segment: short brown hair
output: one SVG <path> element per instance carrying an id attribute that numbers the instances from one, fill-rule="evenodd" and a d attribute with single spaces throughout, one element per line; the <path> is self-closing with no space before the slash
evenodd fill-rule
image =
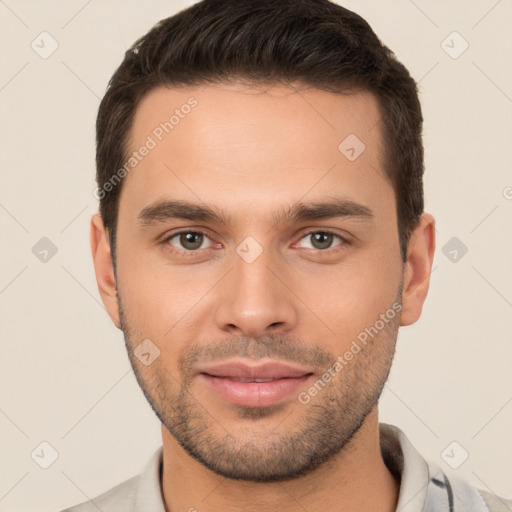
<path id="1" fill-rule="evenodd" d="M 379 103 L 382 115 L 382 129 L 385 145 L 385 172 L 395 191 L 400 246 L 402 261 L 406 261 L 409 238 L 423 211 L 423 171 L 422 116 L 416 83 L 390 50 L 382 44 L 366 21 L 356 14 L 328 0 L 204 0 L 171 17 L 162 20 L 128 50 L 123 61 L 112 77 L 105 95 L 100 104 L 97 122 L 96 180 L 100 191 L 100 214 L 109 233 L 112 253 L 115 265 L 115 238 L 120 194 L 123 182 L 106 190 L 102 188 L 125 163 L 129 149 L 129 134 L 137 106 L 143 96 L 159 85 L 177 86 L 196 85 L 242 79 L 254 83 L 300 83 L 332 92 L 362 90 L 374 94 Z"/>

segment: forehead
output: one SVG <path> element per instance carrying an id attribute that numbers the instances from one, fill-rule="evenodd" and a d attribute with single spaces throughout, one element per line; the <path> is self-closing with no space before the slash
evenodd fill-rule
<path id="1" fill-rule="evenodd" d="M 125 180 L 120 207 L 121 214 L 124 199 L 139 210 L 159 197 L 169 196 L 206 201 L 240 208 L 241 202 L 264 208 L 277 200 L 290 204 L 307 195 L 314 200 L 334 191 L 365 203 L 380 201 L 385 209 L 395 197 L 383 171 L 380 112 L 376 98 L 368 93 L 336 94 L 312 88 L 300 89 L 283 85 L 253 86 L 234 83 L 194 87 L 159 87 L 146 94 L 137 108 L 130 134 L 130 153 L 139 153 Z"/>

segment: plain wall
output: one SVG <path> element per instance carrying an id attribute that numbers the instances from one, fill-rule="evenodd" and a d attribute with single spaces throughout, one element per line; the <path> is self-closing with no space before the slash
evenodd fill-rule
<path id="1" fill-rule="evenodd" d="M 2 240 L 0 279 L 1 345 L 0 372 L 0 511 L 53 511 L 86 499 L 141 471 L 160 441 L 160 425 L 138 387 L 128 361 L 121 332 L 112 325 L 99 299 L 89 248 L 89 219 L 99 206 L 94 196 L 94 124 L 100 97 L 129 45 L 159 20 L 187 6 L 187 2 L 154 0 L 66 1 L 0 1 L 0 43 L 2 50 L 0 73 L 0 221 Z M 401 427 L 422 454 L 450 474 L 463 476 L 479 487 L 505 495 L 512 495 L 512 371 L 512 142 L 512 40 L 509 32 L 512 4 L 509 0 L 427 0 L 353 1 L 339 2 L 361 14 L 419 81 L 425 119 L 426 172 L 425 177 L 426 208 L 437 220 L 437 248 L 430 290 L 421 320 L 413 326 L 401 329 L 394 366 L 381 401 L 381 420 Z M 35 463 L 30 454 L 45 440 L 58 452 L 58 459 L 46 470 Z M 470 456 L 456 471 L 449 467 L 440 453 L 455 440 Z M 31 250 L 44 236 L 51 240 L 58 252 L 44 264 Z M 58 49 L 45 60 L 31 48 L 32 41 L 48 50 L 52 43 L 43 30 L 58 42 Z M 454 263 L 449 256 L 453 236 L 467 247 L 467 253 Z M 452 58 L 465 44 L 455 31 L 470 45 L 461 56 Z"/>

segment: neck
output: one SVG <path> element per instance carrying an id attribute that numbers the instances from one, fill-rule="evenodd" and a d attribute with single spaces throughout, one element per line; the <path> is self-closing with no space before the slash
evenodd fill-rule
<path id="1" fill-rule="evenodd" d="M 386 467 L 380 451 L 377 406 L 365 419 L 362 426 L 340 453 L 310 473 L 289 481 L 265 483 L 229 479 L 216 474 L 188 455 L 166 428 L 162 426 L 163 446 L 163 461 L 162 490 L 167 512 L 189 511 L 212 512 L 233 512 L 237 511 L 254 512 L 270 509 L 288 512 L 322 512 L 327 509 L 343 512 L 353 512 L 364 510 L 383 512 L 395 512 L 400 486 Z"/>

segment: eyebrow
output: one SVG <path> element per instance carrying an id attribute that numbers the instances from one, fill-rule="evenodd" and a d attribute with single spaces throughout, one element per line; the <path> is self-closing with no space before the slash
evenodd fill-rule
<path id="1" fill-rule="evenodd" d="M 348 218 L 366 221 L 372 221 L 375 216 L 370 208 L 348 199 L 340 198 L 332 198 L 319 202 L 306 203 L 299 202 L 280 212 L 276 213 L 272 216 L 273 226 L 334 218 Z M 141 210 L 137 217 L 139 223 L 143 226 L 150 226 L 174 219 L 204 222 L 211 222 L 229 225 L 231 216 L 219 209 L 215 210 L 205 204 L 199 204 L 181 200 L 168 200 L 158 201 L 147 206 Z"/>

